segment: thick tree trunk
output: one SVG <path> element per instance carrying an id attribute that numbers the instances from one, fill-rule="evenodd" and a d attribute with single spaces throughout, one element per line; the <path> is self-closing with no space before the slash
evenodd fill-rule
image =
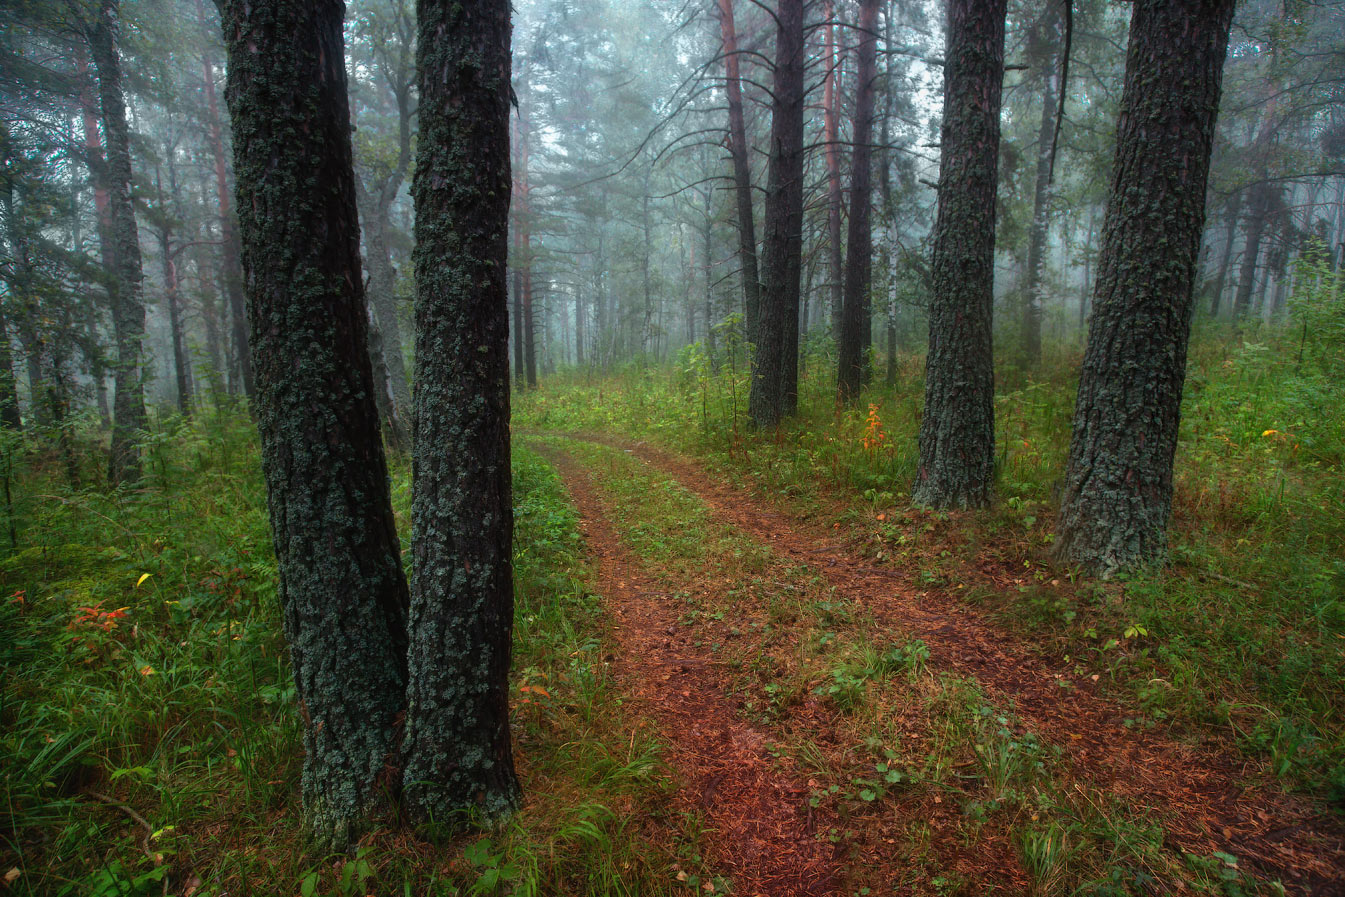
<path id="1" fill-rule="evenodd" d="M 736 29 L 733 10 L 733 0 L 718 0 L 721 24 L 722 46 L 726 70 L 726 95 L 729 117 L 729 144 L 733 167 L 739 241 L 739 251 L 744 298 L 744 318 L 747 342 L 754 345 L 757 341 L 760 313 L 761 289 L 751 181 L 751 173 L 744 119 Z"/>
<path id="2" fill-rule="evenodd" d="M 144 393 L 143 346 L 145 323 L 141 253 L 131 193 L 132 175 L 130 149 L 118 51 L 120 12 L 118 0 L 101 0 L 96 21 L 88 33 L 91 54 L 98 73 L 98 91 L 106 143 L 106 163 L 110 232 L 115 264 L 109 277 L 117 355 L 115 375 L 116 387 L 108 480 L 114 484 L 138 480 L 141 472 L 137 435 L 147 427 Z"/>
<path id="3" fill-rule="evenodd" d="M 509 197 L 510 20 L 508 0 L 419 0 L 420 141 L 413 190 L 416 211 L 417 427 L 414 456 L 412 621 L 404 787 L 413 816 L 446 820 L 459 810 L 474 809 L 488 819 L 505 815 L 519 804 L 520 790 L 513 766 L 508 718 L 508 686 L 513 608 L 507 292 L 506 283 Z"/>
<path id="4" fill-rule="evenodd" d="M 1173 473 L 1193 302 L 1193 283 L 1205 213 L 1205 189 L 1234 0 L 1138 0 L 1132 20 L 1109 203 L 1103 231 L 1092 322 L 1080 381 L 1058 528 L 1058 556 L 1101 576 L 1163 559 L 1167 548 L 1166 528 L 1171 509 Z"/>
<path id="5" fill-rule="evenodd" d="M 938 211 L 934 234 L 929 342 L 926 366 L 926 395 L 919 440 L 919 465 L 912 491 L 913 502 L 939 507 L 971 508 L 988 504 L 992 496 L 994 457 L 993 371 L 992 336 L 994 228 L 1006 1 L 949 0 Z"/>
<path id="6" fill-rule="evenodd" d="M 368 351 L 343 47 L 343 5 L 337 0 L 222 0 L 221 10 L 228 55 L 227 98 L 234 127 L 234 151 L 256 391 L 255 409 L 279 572 L 279 590 L 304 728 L 303 797 L 307 820 L 319 842 L 343 850 L 398 783 L 396 722 L 405 702 L 408 594 L 392 510 Z"/>
<path id="7" fill-rule="evenodd" d="M 765 205 L 764 266 L 757 352 L 749 398 L 749 413 L 757 428 L 772 428 L 796 409 L 798 324 L 802 254 L 803 134 L 805 49 L 803 0 L 779 0 L 776 11 L 777 31 L 775 68 L 772 92 L 774 96 L 767 192 Z"/>
<path id="8" fill-rule="evenodd" d="M 870 317 L 869 296 L 872 262 L 871 227 L 871 143 L 876 72 L 876 35 L 878 0 L 861 0 L 859 12 L 860 41 L 857 70 L 856 105 L 853 133 L 854 142 L 850 213 L 843 302 L 838 357 L 838 401 L 849 404 L 857 401 L 865 379 L 868 346 L 863 344 L 865 318 Z"/>
<path id="9" fill-rule="evenodd" d="M 211 44 L 210 29 L 201 0 L 196 0 L 197 15 L 204 36 L 202 57 L 203 89 L 206 100 L 208 143 L 213 157 L 217 206 L 221 230 L 222 280 L 230 314 L 230 332 L 232 349 L 231 372 L 236 371 L 244 395 L 251 399 L 255 393 L 254 373 L 248 334 L 248 325 L 242 267 L 240 263 L 240 242 L 235 216 L 231 207 L 227 165 L 221 118 L 216 97 L 214 67 L 209 48 Z"/>

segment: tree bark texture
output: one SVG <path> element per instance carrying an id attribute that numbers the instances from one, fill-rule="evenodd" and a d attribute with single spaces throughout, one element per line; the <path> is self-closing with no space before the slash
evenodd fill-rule
<path id="1" fill-rule="evenodd" d="M 406 737 L 405 795 L 413 817 L 440 820 L 457 811 L 473 810 L 488 818 L 501 817 L 519 804 L 520 789 L 513 765 L 508 718 L 508 695 L 513 607 L 507 286 L 509 191 L 510 24 L 508 0 L 418 0 L 418 56 L 420 79 L 420 142 L 414 179 L 417 360 L 413 501 L 413 560 L 410 667 Z"/>
<path id="2" fill-rule="evenodd" d="M 926 394 L 919 439 L 919 465 L 911 496 L 914 502 L 937 507 L 969 508 L 987 505 L 992 498 L 994 451 L 992 324 L 994 231 L 1001 95 L 1004 57 L 1005 1 L 949 0 L 938 209 L 934 234 L 929 341 L 926 368 Z"/>
<path id="3" fill-rule="evenodd" d="M 1075 409 L 1074 426 L 1058 524 L 1058 556 L 1101 576 L 1163 559 L 1167 549 L 1166 527 L 1171 511 L 1174 463 L 1193 303 L 1193 285 L 1205 214 L 1205 191 L 1234 0 L 1143 0 L 1134 4 L 1109 203 L 1102 234 L 1093 313 Z"/>
<path id="4" fill-rule="evenodd" d="M 869 294 L 872 265 L 871 214 L 871 148 L 876 72 L 876 31 L 879 0 L 861 0 L 859 11 L 859 48 L 857 70 L 856 101 L 853 135 L 854 142 L 851 199 L 843 300 L 838 352 L 838 401 L 846 403 L 857 401 L 865 380 L 868 346 L 864 344 L 864 319 L 870 315 Z"/>
<path id="5" fill-rule="evenodd" d="M 130 147 L 119 55 L 120 9 L 118 0 L 101 0 L 95 22 L 88 33 L 91 54 L 98 76 L 98 92 L 106 144 L 106 181 L 110 244 L 114 251 L 113 264 L 108 273 L 117 356 L 115 371 L 114 415 L 108 480 L 114 484 L 138 481 L 141 469 L 137 440 L 147 425 L 144 395 L 143 344 L 145 329 L 142 260 L 131 190 L 132 178 Z"/>
<path id="6" fill-rule="evenodd" d="M 757 427 L 773 428 L 797 406 L 797 347 L 802 255 L 803 141 L 805 48 L 803 0 L 779 0 L 775 17 L 778 24 L 773 91 L 774 96 L 763 243 L 764 270 L 757 349 L 749 398 L 749 414 Z"/>
<path id="7" fill-rule="evenodd" d="M 406 623 L 409 600 L 392 510 L 368 351 L 343 44 L 343 4 L 337 0 L 221 0 L 222 19 L 228 54 L 227 98 L 233 124 L 240 227 L 256 385 L 255 410 L 279 573 L 279 592 L 304 727 L 303 799 L 306 819 L 320 843 L 343 850 L 397 785 L 397 723 L 406 691 Z"/>

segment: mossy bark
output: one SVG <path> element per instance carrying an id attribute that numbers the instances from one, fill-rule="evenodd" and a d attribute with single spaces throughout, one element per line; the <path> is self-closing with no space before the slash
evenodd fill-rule
<path id="1" fill-rule="evenodd" d="M 805 73 L 804 5 L 802 0 L 780 0 L 776 9 L 777 35 L 772 93 L 774 97 L 763 240 L 763 274 L 755 361 L 749 398 L 749 414 L 756 427 L 774 428 L 784 417 L 793 414 L 797 404 L 797 348 L 802 254 Z"/>
<path id="2" fill-rule="evenodd" d="M 987 505 L 992 497 L 994 449 L 992 323 L 995 208 L 1004 54 L 1005 1 L 949 0 L 938 211 L 934 233 L 929 341 L 926 365 L 926 395 L 919 439 L 919 465 L 912 489 L 913 502 L 936 507 L 970 508 Z"/>
<path id="3" fill-rule="evenodd" d="M 229 63 L 226 95 L 233 123 L 240 231 L 256 389 L 255 409 L 279 572 L 279 591 L 304 726 L 303 798 L 306 818 L 319 842 L 338 849 L 346 846 L 398 785 L 396 723 L 404 705 L 408 595 L 392 511 L 368 354 L 343 47 L 343 4 L 337 0 L 222 0 L 221 9 Z"/>
<path id="4" fill-rule="evenodd" d="M 1205 190 L 1233 4 L 1232 0 L 1140 0 L 1134 6 L 1109 203 L 1102 238 L 1092 318 L 1080 382 L 1058 526 L 1058 556 L 1102 576 L 1164 559 L 1167 547 L 1166 528 L 1172 505 L 1173 471 L 1193 304 L 1193 284 L 1205 213 Z"/>
<path id="5" fill-rule="evenodd" d="M 145 327 L 142 260 L 132 197 L 132 168 L 118 45 L 120 29 L 120 6 L 118 0 L 101 0 L 87 40 L 97 73 L 98 95 L 106 140 L 105 183 L 108 193 L 108 236 L 113 253 L 108 270 L 115 343 L 117 351 L 109 475 L 110 483 L 134 482 L 140 478 L 139 433 L 147 427 L 144 393 L 143 346 Z"/>
<path id="6" fill-rule="evenodd" d="M 466 811 L 491 820 L 511 812 L 521 798 L 513 766 L 508 718 L 508 694 L 513 606 L 511 541 L 513 524 L 510 481 L 508 329 L 506 276 L 510 174 L 508 118 L 510 95 L 510 22 L 508 0 L 420 0 L 417 6 L 420 140 L 414 177 L 417 364 L 413 466 L 413 574 L 405 751 L 404 794 L 412 818 L 443 823 Z"/>

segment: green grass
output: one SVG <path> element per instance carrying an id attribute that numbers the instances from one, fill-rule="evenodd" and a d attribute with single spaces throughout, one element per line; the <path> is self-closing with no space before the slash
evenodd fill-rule
<path id="1" fill-rule="evenodd" d="M 923 388 L 920 358 L 902 357 L 894 387 L 872 386 L 856 409 L 836 409 L 829 367 L 813 358 L 801 383 L 800 414 L 773 433 L 754 433 L 745 425 L 746 381 L 741 366 L 712 368 L 700 352 L 685 352 L 674 369 L 633 369 L 611 377 L 561 375 L 515 402 L 516 426 L 542 430 L 599 431 L 630 439 L 646 439 L 698 456 L 707 468 L 799 513 L 838 522 L 857 547 L 911 572 L 924 587 L 961 595 L 1053 655 L 1076 662 L 1132 707 L 1138 724 L 1224 732 L 1251 756 L 1265 759 L 1288 786 L 1326 794 L 1339 809 L 1345 801 L 1345 573 L 1345 387 L 1330 347 L 1317 344 L 1317 332 L 1335 333 L 1319 323 L 1235 334 L 1212 327 L 1197 332 L 1192 347 L 1177 462 L 1171 565 L 1106 585 L 1079 578 L 1050 557 L 1057 490 L 1067 451 L 1079 352 L 1059 349 L 1035 376 L 1005 366 L 997 372 L 997 505 L 986 513 L 954 515 L 907 509 Z"/>
<path id="2" fill-rule="evenodd" d="M 169 893 L 313 895 L 416 894 L 666 894 L 686 891 L 673 866 L 701 873 L 697 828 L 668 812 L 670 777 L 651 727 L 625 711 L 601 660 L 605 635 L 598 599 L 588 588 L 576 518 L 555 472 L 526 449 L 515 453 L 516 544 L 515 750 L 527 795 L 525 807 L 500 830 L 443 844 L 428 843 L 393 825 L 374 832 L 351 857 L 314 853 L 301 833 L 297 783 L 301 764 L 299 724 L 274 588 L 275 572 L 254 434 L 245 415 L 225 412 L 195 424 L 172 420 L 148 450 L 147 483 L 140 491 L 72 488 L 40 440 L 6 445 L 15 462 L 10 492 L 17 544 L 0 562 L 0 758 L 0 866 L 20 872 L 8 890 L 17 895 L 131 895 Z M 409 536 L 407 464 L 393 466 L 395 504 L 403 537 Z M 86 441 L 82 477 L 95 482 L 98 464 Z"/>

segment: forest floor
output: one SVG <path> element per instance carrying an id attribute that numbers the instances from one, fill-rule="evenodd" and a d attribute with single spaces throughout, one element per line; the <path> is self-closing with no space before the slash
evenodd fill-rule
<path id="1" fill-rule="evenodd" d="M 648 444 L 591 434 L 527 438 L 561 471 L 597 566 L 597 586 L 612 617 L 617 680 L 659 724 L 681 785 L 677 801 L 702 814 L 712 833 L 706 849 L 740 894 L 1069 893 L 1082 889 L 1254 892 L 1258 883 L 1279 882 L 1292 893 L 1337 894 L 1345 879 L 1345 827 L 1319 804 L 1287 793 L 1263 767 L 1217 736 L 1182 742 L 1136 722 L 1134 712 L 1097 693 L 1097 679 L 1069 658 L 1044 656 L 952 594 L 856 550 L 858 535 L 824 519 L 803 519 L 773 501 L 707 473 L 693 461 Z M 979 575 L 1012 580 L 1015 570 L 981 569 Z"/>

